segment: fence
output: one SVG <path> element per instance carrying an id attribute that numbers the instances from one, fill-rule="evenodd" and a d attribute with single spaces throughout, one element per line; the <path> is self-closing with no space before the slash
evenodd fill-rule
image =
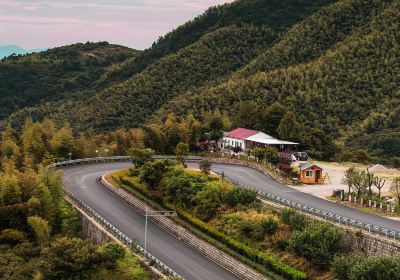
<path id="1" fill-rule="evenodd" d="M 184 278 L 174 271 L 154 256 L 148 252 L 138 244 L 136 243 L 130 238 L 120 231 L 90 207 L 71 192 L 67 189 L 66 192 L 70 198 L 80 206 L 80 208 L 90 215 L 104 227 L 110 231 L 114 236 L 124 244 L 131 248 L 136 252 L 140 253 L 140 255 L 154 263 L 154 267 L 155 266 L 163 271 L 167 274 L 179 278 Z"/>

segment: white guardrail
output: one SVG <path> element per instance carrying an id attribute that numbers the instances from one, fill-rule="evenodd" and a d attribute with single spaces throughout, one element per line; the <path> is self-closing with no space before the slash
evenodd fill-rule
<path id="1" fill-rule="evenodd" d="M 276 195 L 261 191 L 249 186 L 246 186 L 240 183 L 229 180 L 234 184 L 240 187 L 255 190 L 259 196 L 265 199 L 276 202 L 280 204 L 300 210 L 300 211 L 315 215 L 324 219 L 358 229 L 367 230 L 365 231 L 400 240 L 400 232 L 361 221 L 347 217 L 335 214 L 330 212 L 315 208 L 280 197 Z M 54 163 L 53 167 L 61 167 L 73 165 L 93 163 L 119 161 L 121 162 L 126 161 L 130 161 L 130 156 L 112 156 L 110 157 L 100 157 L 79 159 Z M 200 161 L 203 157 L 190 156 L 186 159 L 189 161 Z M 174 156 L 161 156 L 154 156 L 159 159 L 174 158 Z"/>

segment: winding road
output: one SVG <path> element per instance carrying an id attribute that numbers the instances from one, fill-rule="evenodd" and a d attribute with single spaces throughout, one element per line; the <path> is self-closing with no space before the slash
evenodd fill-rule
<path id="1" fill-rule="evenodd" d="M 92 164 L 63 168 L 64 174 L 63 179 L 66 187 L 99 214 L 126 235 L 133 239 L 144 248 L 144 239 L 145 217 L 141 214 L 123 202 L 104 188 L 97 184 L 96 179 L 105 174 L 114 171 L 131 167 L 130 163 L 104 163 L 100 164 Z M 181 275 L 186 279 L 202 280 L 239 279 L 234 275 L 185 244 L 149 220 L 147 236 L 147 250 L 176 272 Z"/>
<path id="2" fill-rule="evenodd" d="M 144 229 L 145 217 L 127 205 L 105 189 L 97 184 L 96 179 L 105 174 L 113 171 L 128 168 L 132 164 L 119 162 L 117 163 L 100 163 L 67 167 L 63 168 L 64 174 L 63 179 L 66 187 L 88 205 L 126 235 L 137 241 L 140 245 L 144 246 Z M 400 231 L 400 222 L 336 204 L 296 190 L 277 182 L 260 172 L 251 168 L 235 165 L 218 164 L 212 163 L 212 169 L 220 174 L 223 170 L 226 177 L 232 180 L 281 197 L 316 208 L 393 230 Z M 178 240 L 167 232 L 149 221 L 147 247 L 150 252 L 175 271 L 187 279 L 239 279 L 223 268 L 214 263 L 190 247 Z M 187 162 L 188 166 L 192 168 L 198 167 L 199 162 Z"/>

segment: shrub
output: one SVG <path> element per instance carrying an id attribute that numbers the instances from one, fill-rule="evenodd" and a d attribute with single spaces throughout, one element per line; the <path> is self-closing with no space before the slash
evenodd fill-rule
<path id="1" fill-rule="evenodd" d="M 208 161 L 204 160 L 200 162 L 199 167 L 201 171 L 205 174 L 209 174 L 211 170 L 211 163 Z"/>
<path id="2" fill-rule="evenodd" d="M 178 212 L 180 217 L 203 232 L 214 238 L 218 241 L 221 242 L 229 248 L 244 256 L 253 261 L 259 263 L 264 266 L 268 269 L 280 275 L 286 279 L 293 280 L 303 280 L 308 279 L 305 273 L 294 268 L 286 264 L 273 256 L 259 251 L 248 246 L 243 243 L 236 240 L 220 232 L 210 225 L 194 217 L 190 214 L 177 207 L 168 204 L 167 207 Z"/>
<path id="3" fill-rule="evenodd" d="M 148 162 L 143 165 L 140 172 L 139 178 L 141 182 L 146 184 L 149 188 L 153 190 L 157 188 L 162 179 L 164 175 L 168 170 L 168 168 L 165 162 L 163 161 L 157 161 L 153 162 Z"/>
<path id="4" fill-rule="evenodd" d="M 234 207 L 239 204 L 245 205 L 245 206 L 250 204 L 254 202 L 256 199 L 256 193 L 255 191 L 243 188 L 233 188 L 225 193 L 223 199 L 223 201 L 233 207 Z"/>
<path id="5" fill-rule="evenodd" d="M 264 234 L 272 235 L 276 233 L 278 229 L 278 223 L 272 219 L 270 218 L 268 219 L 266 219 L 262 221 L 261 220 L 261 224 L 263 231 Z"/>
<path id="6" fill-rule="evenodd" d="M 131 157 L 132 162 L 135 166 L 135 167 L 139 168 L 146 164 L 147 163 L 153 161 L 153 157 L 155 153 L 154 151 L 149 149 L 145 149 L 131 148 L 129 151 L 129 153 Z"/>
<path id="7" fill-rule="evenodd" d="M 279 216 L 282 222 L 290 226 L 292 230 L 301 230 L 305 228 L 308 224 L 307 217 L 302 214 L 299 213 L 295 210 L 291 208 L 284 208 L 279 214 Z"/>
<path id="8" fill-rule="evenodd" d="M 25 234 L 22 232 L 17 230 L 11 229 L 4 229 L 6 230 L 2 230 L 0 236 L 0 244 L 1 244 L 5 243 L 14 245 L 21 242 L 25 239 Z"/>
<path id="9" fill-rule="evenodd" d="M 309 260 L 311 264 L 316 266 L 317 268 L 324 269 L 328 267 L 336 254 L 342 247 L 342 233 L 326 224 L 318 223 L 313 223 L 308 226 L 302 231 L 295 231 L 289 239 L 289 248 L 299 255 Z"/>
<path id="10" fill-rule="evenodd" d="M 332 264 L 332 269 L 333 275 L 336 279 L 343 280 L 370 279 L 389 280 L 398 279 L 400 272 L 400 258 L 384 257 L 371 256 L 351 255 L 349 256 L 341 257 L 337 257 Z"/>
<path id="11" fill-rule="evenodd" d="M 134 177 L 138 177 L 140 173 L 140 169 L 138 168 L 130 168 L 128 174 L 129 176 Z"/>
<path id="12" fill-rule="evenodd" d="M 289 243 L 288 244 L 288 240 L 284 239 L 279 239 L 281 240 L 277 240 L 276 243 L 275 242 L 277 248 L 283 251 L 284 250 L 287 248 Z"/>

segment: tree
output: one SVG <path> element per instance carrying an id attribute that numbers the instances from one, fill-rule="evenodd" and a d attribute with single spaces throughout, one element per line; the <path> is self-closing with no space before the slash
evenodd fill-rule
<path id="1" fill-rule="evenodd" d="M 263 153 L 264 151 L 264 158 L 268 161 L 270 161 L 274 159 L 278 156 L 278 150 L 276 148 L 267 146 L 266 148 L 265 146 Z"/>
<path id="2" fill-rule="evenodd" d="M 100 251 L 104 265 L 109 269 L 115 269 L 117 265 L 117 261 L 125 257 L 126 251 L 122 246 L 115 242 L 111 242 L 104 245 L 100 248 Z"/>
<path id="3" fill-rule="evenodd" d="M 358 197 L 360 197 L 367 192 L 368 188 L 369 180 L 368 176 L 365 170 L 355 170 L 354 174 L 353 185 L 353 189 L 356 193 Z"/>
<path id="4" fill-rule="evenodd" d="M 73 154 L 76 151 L 74 139 L 73 135 L 72 130 L 69 124 L 65 124 L 61 129 L 54 134 L 50 142 L 53 153 L 57 156 L 61 158 L 67 158 L 69 153 Z"/>
<path id="5" fill-rule="evenodd" d="M 283 118 L 282 119 L 278 127 L 278 132 L 280 137 L 285 140 L 293 141 L 297 141 L 302 138 L 301 137 L 303 130 L 302 126 L 296 121 L 295 115 L 291 112 L 287 112 Z"/>
<path id="6" fill-rule="evenodd" d="M 338 251 L 342 249 L 342 233 L 338 230 L 327 224 L 317 223 L 312 223 L 301 231 L 294 231 L 289 240 L 289 248 L 299 255 L 304 257 L 309 260 L 311 265 L 314 265 L 318 268 L 324 269 L 328 267 Z"/>
<path id="7" fill-rule="evenodd" d="M 400 207 L 400 177 L 396 177 L 398 178 L 394 178 L 392 182 L 390 187 L 390 191 L 396 198 L 398 204 Z"/>
<path id="8" fill-rule="evenodd" d="M 381 191 L 384 186 L 386 182 L 386 180 L 382 178 L 379 178 L 377 175 L 374 179 L 374 183 L 373 181 L 374 186 L 378 189 L 378 195 L 380 199 L 381 196 Z"/>
<path id="9" fill-rule="evenodd" d="M 368 187 L 368 194 L 370 198 L 372 195 L 372 185 L 374 184 L 375 178 L 374 174 L 370 173 L 369 168 L 369 166 L 366 170 L 366 183 Z"/>
<path id="10" fill-rule="evenodd" d="M 275 102 L 264 111 L 264 115 L 262 119 L 262 125 L 261 129 L 267 133 L 273 135 L 273 136 L 277 135 L 278 128 L 281 121 L 287 112 L 287 110 L 284 106 L 277 102 Z"/>
<path id="11" fill-rule="evenodd" d="M 181 142 L 179 143 L 178 143 L 175 149 L 175 154 L 178 161 L 183 165 L 184 165 L 185 156 L 186 158 L 189 154 L 189 148 L 188 144 Z"/>
<path id="12" fill-rule="evenodd" d="M 91 273 L 96 269 L 96 265 L 100 263 L 101 259 L 99 254 L 96 250 L 95 246 L 87 241 L 75 238 L 62 237 L 54 240 L 49 248 L 44 248 L 42 255 L 42 259 L 41 270 L 45 279 L 90 279 Z"/>
<path id="13" fill-rule="evenodd" d="M 155 190 L 159 185 L 159 184 L 163 178 L 164 174 L 168 171 L 167 164 L 163 161 L 158 160 L 153 162 L 148 162 L 142 166 L 140 172 L 139 176 L 139 180 L 147 185 L 150 189 Z"/>
<path id="14" fill-rule="evenodd" d="M 129 153 L 131 157 L 132 163 L 136 166 L 134 167 L 139 168 L 141 167 L 147 163 L 153 161 L 153 158 L 155 154 L 154 150 L 148 149 L 130 148 L 129 151 Z"/>
<path id="15" fill-rule="evenodd" d="M 213 217 L 214 217 L 217 211 L 221 204 L 220 191 L 218 187 L 213 185 L 205 187 L 201 191 L 200 189 L 188 203 L 186 201 L 186 207 L 190 206 L 191 200 L 196 205 L 195 208 L 196 215 L 203 220 L 207 221 Z M 194 189 L 196 192 L 196 188 L 191 188 Z"/>
<path id="16" fill-rule="evenodd" d="M 48 221 L 45 220 L 38 216 L 32 216 L 28 217 L 28 223 L 33 229 L 37 238 L 38 243 L 43 247 L 43 246 L 47 245 L 50 239 L 50 235 L 51 229 L 49 225 Z"/>
<path id="17" fill-rule="evenodd" d="M 210 130 L 213 131 L 221 131 L 223 128 L 223 123 L 220 117 L 216 116 L 212 116 L 209 121 L 209 123 L 208 125 Z"/>
<path id="18" fill-rule="evenodd" d="M 265 156 L 264 149 L 259 147 L 256 147 L 251 149 L 251 154 L 257 158 L 258 160 L 262 160 L 264 157 Z"/>
<path id="19" fill-rule="evenodd" d="M 211 168 L 211 164 L 210 162 L 206 160 L 202 160 L 199 165 L 200 170 L 205 174 L 207 175 L 210 174 Z"/>
<path id="20" fill-rule="evenodd" d="M 40 216 L 47 220 L 51 225 L 54 225 L 57 214 L 57 205 L 47 186 L 42 183 L 38 184 L 33 191 L 33 196 L 38 199 L 39 199 L 41 207 L 40 212 Z"/>
<path id="21" fill-rule="evenodd" d="M 344 177 L 341 180 L 342 184 L 344 184 L 348 186 L 348 193 L 350 196 L 351 190 L 352 190 L 355 178 L 355 173 L 356 171 L 354 166 L 353 166 L 349 168 L 345 171 Z"/>
<path id="22" fill-rule="evenodd" d="M 390 280 L 397 279 L 400 272 L 400 258 L 386 257 L 358 255 L 350 255 L 346 256 L 336 257 L 332 265 L 332 270 L 334 278 L 340 280 L 373 279 L 386 280 Z"/>
<path id="23" fill-rule="evenodd" d="M 10 175 L 7 174 L 0 177 L 0 190 L 2 190 L 2 198 L 4 205 L 11 205 L 16 203 L 21 202 L 21 197 L 22 195 L 18 180 L 16 176 L 10 174 Z"/>
<path id="24" fill-rule="evenodd" d="M 169 200 L 182 206 L 186 209 L 191 205 L 192 198 L 196 194 L 200 187 L 199 185 L 194 185 L 190 177 L 184 174 L 179 174 L 181 175 L 171 177 L 166 180 L 165 189 L 164 188 L 165 194 Z"/>

